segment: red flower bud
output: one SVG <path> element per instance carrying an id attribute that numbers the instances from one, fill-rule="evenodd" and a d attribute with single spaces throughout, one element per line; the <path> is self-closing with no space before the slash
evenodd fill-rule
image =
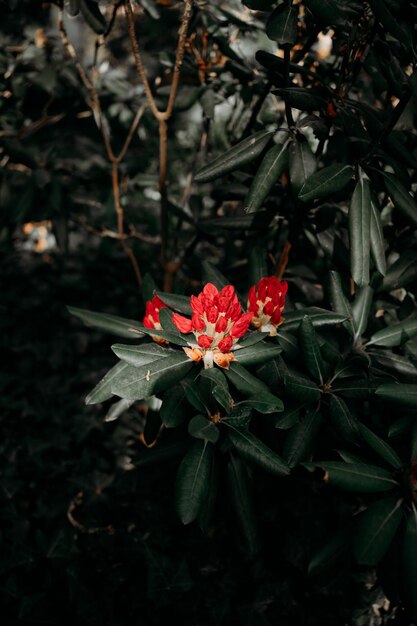
<path id="1" fill-rule="evenodd" d="M 172 317 L 172 320 L 175 325 L 179 331 L 186 334 L 192 332 L 192 323 L 190 319 L 186 318 L 183 316 L 176 313 L 174 313 Z"/>

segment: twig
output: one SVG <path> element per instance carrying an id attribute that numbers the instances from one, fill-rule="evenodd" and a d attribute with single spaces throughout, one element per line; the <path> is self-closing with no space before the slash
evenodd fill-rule
<path id="1" fill-rule="evenodd" d="M 290 67 L 290 63 L 291 45 L 286 43 L 283 47 L 284 51 L 284 88 L 288 87 L 290 81 L 289 77 Z M 285 110 L 287 122 L 289 129 L 293 129 L 295 126 L 295 124 L 290 103 L 286 99 L 285 104 Z"/>
<path id="2" fill-rule="evenodd" d="M 81 505 L 83 501 L 84 494 L 81 490 L 70 503 L 67 512 L 67 517 L 71 525 L 79 531 L 86 534 L 96 534 L 100 532 L 105 532 L 111 535 L 115 533 L 115 529 L 112 525 L 108 525 L 104 527 L 87 527 L 82 524 L 77 520 L 75 518 L 73 514 Z"/>

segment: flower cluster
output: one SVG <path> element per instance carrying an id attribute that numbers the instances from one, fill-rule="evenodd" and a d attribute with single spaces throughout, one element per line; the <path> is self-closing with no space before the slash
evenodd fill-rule
<path id="1" fill-rule="evenodd" d="M 145 316 L 143 320 L 143 325 L 147 328 L 151 329 L 162 330 L 159 318 L 159 313 L 160 309 L 165 308 L 169 308 L 158 296 L 154 296 L 152 300 L 146 303 Z M 167 340 L 164 339 L 155 335 L 151 335 L 153 340 L 161 345 L 168 343 Z"/>
<path id="2" fill-rule="evenodd" d="M 191 296 L 190 304 L 193 314 L 191 320 L 177 313 L 173 314 L 172 321 L 181 333 L 194 333 L 195 342 L 190 342 L 191 349 L 186 352 L 194 360 L 204 360 L 205 367 L 212 367 L 214 362 L 221 367 L 228 367 L 230 361 L 236 359 L 231 351 L 236 345 L 238 341 L 248 330 L 252 317 L 251 313 L 242 313 L 242 309 L 233 286 L 226 286 L 220 291 L 209 282 L 198 296 Z"/>
<path id="3" fill-rule="evenodd" d="M 194 339 L 188 341 L 189 347 L 183 348 L 187 355 L 196 362 L 203 361 L 206 368 L 211 367 L 215 364 L 227 369 L 231 361 L 236 361 L 235 351 L 240 348 L 238 341 L 251 327 L 275 336 L 277 327 L 283 322 L 282 313 L 283 312 L 288 284 L 272 276 L 261 279 L 258 284 L 251 287 L 248 296 L 247 312 L 243 312 L 234 287 L 230 285 L 223 287 L 220 291 L 209 282 L 197 296 L 192 295 L 190 299 L 192 314 L 191 319 L 177 313 L 172 313 L 172 321 L 181 334 L 194 334 Z M 169 307 L 156 295 L 146 306 L 146 313 L 143 323 L 146 328 L 162 329 L 159 319 L 159 309 Z M 152 338 L 160 344 L 167 343 L 165 339 L 152 335 Z"/>
<path id="4" fill-rule="evenodd" d="M 268 332 L 271 336 L 276 335 L 276 331 L 279 325 L 284 321 L 282 315 L 285 303 L 285 298 L 288 288 L 288 282 L 279 280 L 274 276 L 262 278 L 257 285 L 252 286 L 249 291 L 248 298 L 248 310 L 252 315 L 251 325 L 255 328 L 263 332 Z"/>

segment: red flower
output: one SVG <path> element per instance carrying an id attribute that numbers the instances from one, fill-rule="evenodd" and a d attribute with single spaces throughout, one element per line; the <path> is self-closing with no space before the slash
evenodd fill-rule
<path id="1" fill-rule="evenodd" d="M 226 286 L 220 291 L 212 284 L 208 282 L 198 296 L 191 296 L 190 304 L 193 312 L 191 320 L 174 312 L 172 318 L 173 322 L 180 332 L 187 334 L 193 332 L 197 343 L 189 343 L 193 348 L 193 358 L 201 349 L 205 352 L 201 355 L 204 360 L 206 367 L 212 366 L 213 361 L 223 367 L 227 367 L 230 360 L 234 360 L 234 356 L 230 352 L 237 342 L 248 330 L 252 317 L 252 313 L 242 314 L 242 309 L 233 286 Z M 229 358 L 219 358 L 219 353 L 228 354 Z"/>
<path id="2" fill-rule="evenodd" d="M 285 298 L 288 288 L 288 283 L 280 280 L 274 276 L 270 276 L 261 279 L 258 284 L 251 287 L 248 296 L 248 310 L 252 316 L 251 325 L 263 332 L 268 332 L 275 336 L 277 327 L 284 321 L 282 315 L 285 304 Z"/>
<path id="3" fill-rule="evenodd" d="M 145 328 L 161 330 L 162 328 L 159 319 L 159 313 L 160 309 L 165 308 L 169 308 L 158 296 L 154 296 L 151 301 L 147 301 L 145 311 L 145 316 L 143 320 L 143 324 Z M 168 343 L 167 340 L 164 339 L 155 335 L 151 335 L 152 339 L 156 342 L 162 345 Z"/>

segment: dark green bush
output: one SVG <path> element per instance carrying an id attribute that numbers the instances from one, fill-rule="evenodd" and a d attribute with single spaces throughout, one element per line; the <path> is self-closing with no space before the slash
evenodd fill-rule
<path id="1" fill-rule="evenodd" d="M 72 423 L 55 426 L 68 467 L 75 468 L 68 446 L 82 442 L 81 469 L 69 478 L 74 487 L 65 522 L 37 511 L 4 514 L 30 526 L 30 537 L 18 535 L 17 543 L 38 545 L 30 561 L 14 562 L 7 551 L 1 591 L 7 617 L 20 623 L 55 623 L 57 596 L 67 608 L 69 623 L 117 626 L 133 619 L 151 625 L 174 617 L 191 626 L 293 624 L 411 624 L 417 621 L 417 327 L 416 81 L 415 76 L 417 3 L 404 0 L 199 1 L 141 0 L 137 3 L 76 0 L 40 5 L 10 0 L 2 6 L 2 104 L 1 245 L 7 260 L 22 252 L 24 224 L 47 223 L 57 243 L 45 261 L 53 258 L 63 285 L 58 308 L 59 324 L 92 347 L 71 352 L 69 394 L 76 411 L 100 424 L 88 439 Z M 13 507 L 12 476 L 6 472 L 3 486 L 8 507 Z M 94 479 L 89 454 L 100 460 L 104 481 Z M 48 420 L 42 417 L 38 446 L 47 438 Z M 47 574 L 39 586 L 27 582 L 43 568 Z M 58 469 L 59 461 L 49 458 L 42 466 Z M 67 274 L 72 262 L 77 278 L 75 284 Z M 45 536 L 57 533 L 51 548 Z"/>

